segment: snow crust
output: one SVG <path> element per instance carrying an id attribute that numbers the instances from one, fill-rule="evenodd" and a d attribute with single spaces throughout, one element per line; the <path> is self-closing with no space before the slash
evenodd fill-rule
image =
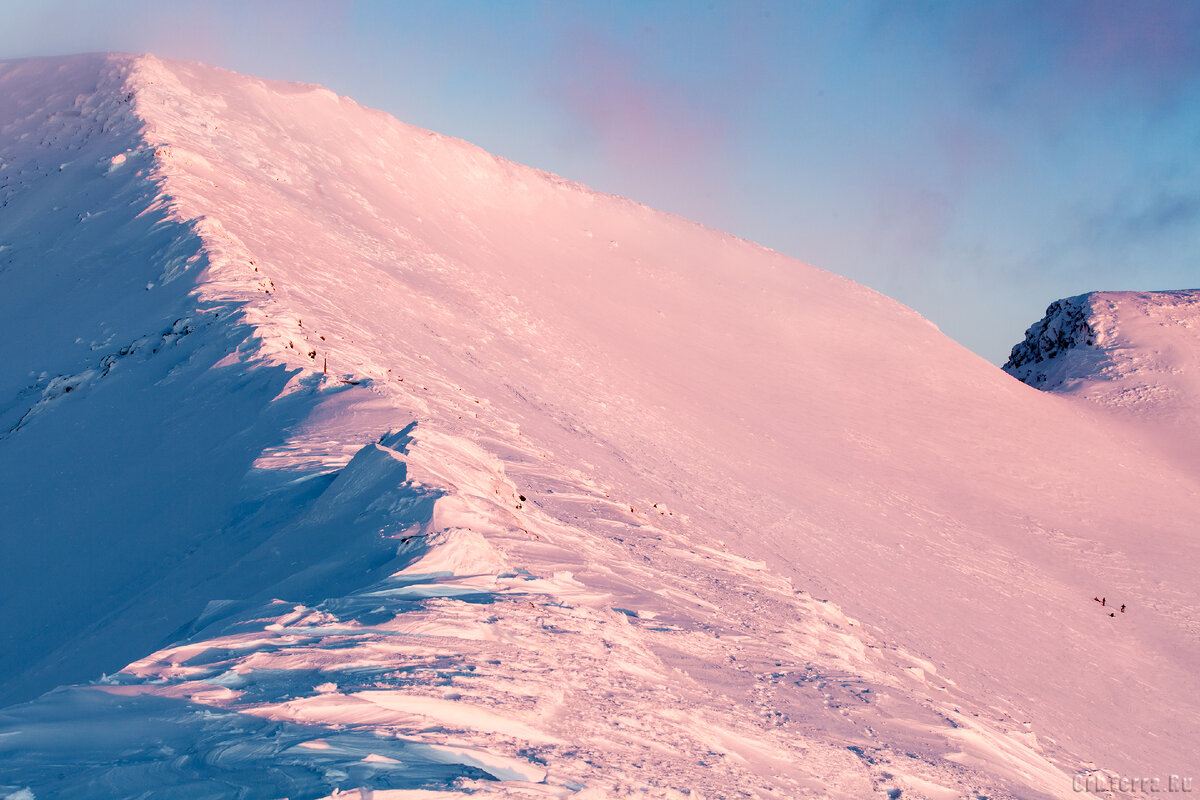
<path id="1" fill-rule="evenodd" d="M 0 383 L 0 505 L 3 511 L 0 682 L 0 792 L 16 796 L 323 797 L 360 790 L 376 798 L 496 794 L 518 797 L 1070 797 L 1078 775 L 1193 775 L 1200 732 L 1197 473 L 1102 408 L 1025 387 L 947 339 L 911 310 L 853 283 L 735 238 L 492 156 L 466 143 L 411 127 L 318 87 L 274 83 L 149 55 L 0 62 L 0 337 L 15 345 Z M 1102 345 L 1108 330 L 1093 312 L 1086 319 Z"/>

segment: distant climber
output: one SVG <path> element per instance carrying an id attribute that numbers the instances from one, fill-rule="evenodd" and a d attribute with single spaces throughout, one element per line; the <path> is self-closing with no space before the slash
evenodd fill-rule
<path id="1" fill-rule="evenodd" d="M 1127 605 L 1123 604 L 1120 607 L 1121 614 L 1122 613 L 1124 613 Z"/>
<path id="2" fill-rule="evenodd" d="M 1106 605 L 1106 597 L 1101 599 L 1101 605 L 1104 606 Z"/>

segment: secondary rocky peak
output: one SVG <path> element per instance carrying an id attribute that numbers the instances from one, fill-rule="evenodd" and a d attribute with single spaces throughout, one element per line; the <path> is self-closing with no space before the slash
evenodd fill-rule
<path id="1" fill-rule="evenodd" d="M 1094 292 L 1054 301 L 1047 309 L 1045 316 L 1026 331 L 1025 339 L 1014 347 L 1003 369 L 1023 382 L 1044 390 L 1065 390 L 1090 380 L 1114 381 L 1135 378 L 1152 384 L 1161 377 L 1191 372 L 1189 367 L 1200 353 L 1200 289 L 1147 292 Z"/>
<path id="2" fill-rule="evenodd" d="M 1061 384 L 1061 370 L 1057 369 L 1069 351 L 1081 347 L 1095 346 L 1096 332 L 1089 322 L 1091 295 L 1086 294 L 1058 300 L 1049 305 L 1043 318 L 1027 329 L 1024 340 L 1013 347 L 1010 356 L 1003 369 L 1025 383 L 1039 388 L 1052 389 Z"/>

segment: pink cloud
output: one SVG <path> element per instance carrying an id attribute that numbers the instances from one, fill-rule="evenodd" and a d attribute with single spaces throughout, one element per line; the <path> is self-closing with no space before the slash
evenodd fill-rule
<path id="1" fill-rule="evenodd" d="M 726 158 L 722 156 L 731 141 L 730 125 L 726 113 L 707 104 L 698 89 L 670 81 L 640 62 L 636 53 L 590 31 L 578 29 L 561 37 L 555 59 L 555 72 L 542 87 L 545 95 L 566 117 L 573 147 L 590 146 L 610 167 L 653 187 L 669 187 L 678 194 L 690 193 L 690 201 L 714 199 L 723 191 Z"/>
<path id="2" fill-rule="evenodd" d="M 908 257 L 931 257 L 938 251 L 953 222 L 953 210 L 951 200 L 940 192 L 911 180 L 898 176 L 880 179 L 872 186 L 873 198 L 868 217 L 861 228 L 869 238 L 876 256 L 884 258 L 901 257 L 908 263 Z"/>
<path id="3" fill-rule="evenodd" d="M 146 12 L 132 15 L 139 39 L 148 43 L 140 49 L 181 58 L 199 60 L 215 65 L 230 67 L 236 65 L 248 42 L 253 42 L 255 51 L 265 55 L 289 54 L 311 58 L 313 51 L 321 49 L 325 43 L 344 40 L 348 35 L 350 18 L 355 4 L 350 0 L 259 0 L 253 3 L 225 0 L 203 4 L 153 4 L 145 0 L 140 1 Z M 263 63 L 270 63 L 270 58 L 262 58 Z M 267 74 L 259 77 L 278 77 Z"/>

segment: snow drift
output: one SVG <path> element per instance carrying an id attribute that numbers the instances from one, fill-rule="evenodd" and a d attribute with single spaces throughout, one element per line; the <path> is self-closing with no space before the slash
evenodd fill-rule
<path id="1" fill-rule="evenodd" d="M 1191 774 L 1199 733 L 1197 475 L 1096 408 L 1028 388 L 954 344 L 913 311 L 856 284 L 751 244 L 409 126 L 320 88 L 269 82 L 155 57 L 90 56 L 0 64 L 0 332 L 15 345 L 0 388 L 0 501 L 5 509 L 0 678 L 11 707 L 0 713 L 0 787 L 42 795 L 317 797 L 357 788 L 380 797 L 435 797 L 468 791 L 530 797 L 1067 797 L 1076 781 Z"/>

